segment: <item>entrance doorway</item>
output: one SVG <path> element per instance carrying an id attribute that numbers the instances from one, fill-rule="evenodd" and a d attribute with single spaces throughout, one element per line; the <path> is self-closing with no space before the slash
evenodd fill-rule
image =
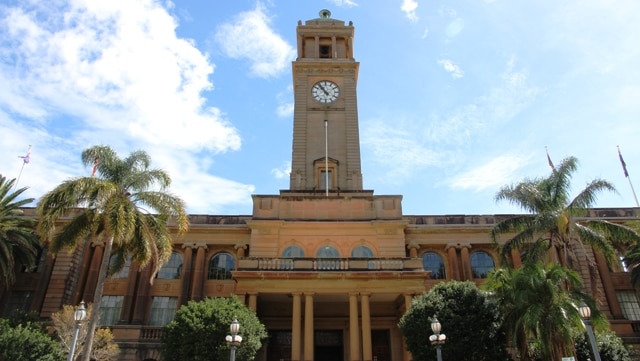
<path id="1" fill-rule="evenodd" d="M 373 360 L 380 361 L 391 361 L 390 336 L 389 330 L 372 330 L 371 332 L 373 355 Z"/>
<path id="2" fill-rule="evenodd" d="M 291 337 L 292 333 L 288 330 L 284 330 L 280 331 L 269 331 L 269 342 L 267 348 L 267 361 L 287 361 L 291 360 Z"/>
<path id="3" fill-rule="evenodd" d="M 314 360 L 317 361 L 344 361 L 343 334 L 342 330 L 320 330 L 315 332 L 314 337 L 315 341 Z"/>

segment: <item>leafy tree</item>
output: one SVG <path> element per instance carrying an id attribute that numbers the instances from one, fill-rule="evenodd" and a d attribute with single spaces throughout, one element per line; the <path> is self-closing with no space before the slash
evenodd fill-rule
<path id="1" fill-rule="evenodd" d="M 429 336 L 433 334 L 429 324 L 435 314 L 442 325 L 442 331 L 446 336 L 446 342 L 442 347 L 442 355 L 444 360 L 471 361 L 505 361 L 511 359 L 506 350 L 505 334 L 500 328 L 500 315 L 494 303 L 472 282 L 449 281 L 437 284 L 428 292 L 414 299 L 409 310 L 400 320 L 399 327 L 406 340 L 406 347 L 411 353 L 414 360 L 436 360 L 436 352 L 433 346 L 429 344 Z"/>
<path id="2" fill-rule="evenodd" d="M 59 344 L 42 330 L 39 326 L 31 323 L 23 324 L 12 326 L 8 320 L 4 319 L 0 319 L 0 360 L 23 361 L 63 361 L 65 358 Z"/>
<path id="3" fill-rule="evenodd" d="M 503 318 L 502 326 L 507 334 L 510 344 L 517 349 L 521 360 L 531 360 L 533 354 L 529 348 L 529 339 L 533 338 L 539 344 L 538 351 L 543 360 L 559 360 L 562 356 L 574 355 L 573 337 L 577 330 L 585 331 L 577 306 L 583 301 L 593 309 L 593 319 L 596 324 L 604 322 L 604 317 L 595 306 L 593 299 L 580 291 L 581 279 L 578 273 L 555 263 L 545 265 L 539 262 L 527 262 L 520 268 L 514 269 L 506 267 L 496 269 L 490 273 L 487 282 L 483 287 L 492 292 Z"/>
<path id="4" fill-rule="evenodd" d="M 34 266 L 40 249 L 39 240 L 35 232 L 35 220 L 24 216 L 20 207 L 33 202 L 33 198 L 17 200 L 22 193 L 28 189 L 25 187 L 12 192 L 16 179 L 7 180 L 4 176 L 0 175 L 0 286 L 7 287 L 15 281 L 15 267 L 16 263 L 28 267 Z"/>
<path id="5" fill-rule="evenodd" d="M 83 353 L 83 360 L 88 361 L 100 312 L 100 304 L 111 253 L 115 250 L 115 260 L 112 264 L 112 273 L 122 268 L 128 254 L 142 266 L 150 262 L 154 270 L 152 277 L 172 253 L 172 243 L 167 223 L 172 216 L 179 234 L 187 231 L 188 221 L 184 201 L 166 191 L 172 181 L 166 171 L 150 168 L 150 158 L 145 151 L 135 151 L 122 160 L 109 146 L 95 146 L 82 151 L 82 161 L 86 166 L 93 165 L 97 176 L 75 178 L 67 180 L 43 196 L 36 207 L 40 219 L 37 229 L 54 254 L 66 247 L 74 248 L 87 240 L 104 242 L 105 246 L 94 296 L 94 312 L 89 321 L 89 328 Z M 58 229 L 58 221 L 65 216 L 72 217 Z"/>
<path id="6" fill-rule="evenodd" d="M 240 322 L 240 329 L 239 333 L 242 337 L 242 341 L 236 352 L 236 359 L 240 361 L 247 360 L 253 360 L 267 334 L 265 327 L 260 321 L 252 310 L 245 306 L 236 296 L 226 298 L 207 298 L 201 301 L 191 301 L 178 310 L 173 321 L 164 327 L 162 335 L 162 360 L 167 361 L 174 361 L 189 360 L 196 361 L 225 360 L 229 358 L 230 349 L 225 340 L 226 335 L 229 335 L 229 327 L 235 317 Z"/>
<path id="7" fill-rule="evenodd" d="M 547 178 L 526 179 L 519 183 L 503 187 L 496 195 L 496 201 L 506 200 L 519 206 L 529 213 L 506 219 L 497 224 L 489 233 L 496 246 L 501 234 L 515 234 L 501 246 L 502 260 L 508 262 L 512 250 L 527 250 L 526 258 L 535 261 L 543 259 L 547 250 L 553 247 L 564 251 L 559 254 L 562 263 L 572 268 L 572 258 L 574 254 L 570 248 L 575 244 L 586 244 L 603 253 L 609 263 L 615 259 L 615 251 L 612 242 L 628 243 L 632 242 L 640 242 L 640 235 L 628 227 L 603 220 L 587 219 L 580 218 L 587 215 L 588 209 L 593 206 L 599 193 L 603 191 L 616 191 L 614 186 L 606 180 L 596 179 L 592 181 L 572 199 L 570 195 L 572 174 L 577 170 L 578 160 L 573 157 L 567 157 L 557 166 Z"/>
<path id="8" fill-rule="evenodd" d="M 76 323 L 74 319 L 74 314 L 76 307 L 72 305 L 64 305 L 61 310 L 52 314 L 51 318 L 54 330 L 60 341 L 63 349 L 69 352 Z M 107 328 L 99 328 L 96 332 L 91 351 L 91 358 L 96 360 L 105 361 L 109 361 L 116 360 L 120 352 L 119 347 L 114 341 L 112 332 Z M 87 331 L 86 323 L 83 323 L 80 328 L 76 345 L 77 349 L 81 349 L 85 342 Z M 92 304 L 86 305 L 87 316 L 90 316 L 92 311 Z M 80 355 L 76 353 L 73 359 L 78 359 Z"/>
<path id="9" fill-rule="evenodd" d="M 619 337 L 613 332 L 609 330 L 605 330 L 603 331 L 595 332 L 596 343 L 599 351 L 600 356 L 602 361 L 633 361 L 635 354 L 632 347 L 624 345 L 621 338 Z M 585 333 L 580 333 L 575 337 L 575 342 L 577 354 L 577 361 L 587 361 L 591 360 L 591 347 Z"/>

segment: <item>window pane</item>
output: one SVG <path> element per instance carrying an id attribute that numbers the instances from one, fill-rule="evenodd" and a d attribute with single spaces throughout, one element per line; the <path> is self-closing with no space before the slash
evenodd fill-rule
<path id="1" fill-rule="evenodd" d="M 182 257 L 178 252 L 173 252 L 170 258 L 167 263 L 162 266 L 157 275 L 157 279 L 179 279 L 181 275 L 182 263 Z"/>
<path id="2" fill-rule="evenodd" d="M 120 316 L 123 300 L 123 296 L 103 296 L 101 300 L 101 308 L 100 325 L 105 326 L 114 325 L 118 323 Z"/>
<path id="3" fill-rule="evenodd" d="M 320 185 L 320 189 L 327 189 L 326 184 L 327 186 L 327 177 L 328 179 L 328 184 L 331 185 L 332 183 L 332 172 L 330 169 L 328 172 L 324 170 L 322 170 L 321 173 Z M 331 189 L 331 187 L 328 188 Z"/>
<path id="4" fill-rule="evenodd" d="M 490 255 L 483 251 L 474 252 L 471 256 L 471 264 L 473 276 L 475 278 L 486 278 L 489 271 L 494 270 L 494 262 Z"/>
<path id="5" fill-rule="evenodd" d="M 373 253 L 371 249 L 369 247 L 365 246 L 359 246 L 355 248 L 352 251 L 351 257 L 358 258 L 373 258 Z"/>
<path id="6" fill-rule="evenodd" d="M 282 257 L 287 258 L 299 258 L 304 257 L 304 251 L 298 246 L 293 245 L 291 246 L 286 247 L 282 254 Z"/>
<path id="7" fill-rule="evenodd" d="M 232 278 L 231 272 L 235 267 L 235 259 L 231 254 L 227 253 L 218 253 L 212 257 L 209 263 L 208 272 L 208 279 L 219 279 L 219 280 Z"/>
<path id="8" fill-rule="evenodd" d="M 430 277 L 432 279 L 446 279 L 445 266 L 444 261 L 440 255 L 436 253 L 432 252 L 426 252 L 422 257 L 424 270 L 431 272 Z"/>
<path id="9" fill-rule="evenodd" d="M 152 300 L 150 316 L 150 320 L 149 324 L 156 326 L 163 326 L 172 321 L 175 315 L 177 308 L 177 297 L 153 297 Z"/>
<path id="10" fill-rule="evenodd" d="M 616 293 L 624 316 L 629 320 L 637 321 L 640 320 L 640 305 L 637 297 L 635 291 L 631 290 L 626 291 L 617 291 Z"/>
<path id="11" fill-rule="evenodd" d="M 330 246 L 324 246 L 318 250 L 317 255 L 318 258 L 336 258 L 340 257 L 338 252 L 334 247 Z"/>
<path id="12" fill-rule="evenodd" d="M 127 257 L 124 264 L 122 269 L 119 271 L 110 276 L 110 278 L 119 279 L 127 278 L 128 276 L 131 264 L 131 258 L 132 257 L 128 256 Z M 112 263 L 116 256 L 117 255 L 111 255 L 109 263 L 110 267 Z"/>

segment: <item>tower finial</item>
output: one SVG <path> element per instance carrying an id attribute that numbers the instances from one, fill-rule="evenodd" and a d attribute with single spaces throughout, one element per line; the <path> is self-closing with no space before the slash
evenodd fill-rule
<path id="1" fill-rule="evenodd" d="M 319 12 L 320 18 L 325 19 L 329 19 L 331 15 L 331 11 L 330 11 L 327 9 L 323 9 Z"/>

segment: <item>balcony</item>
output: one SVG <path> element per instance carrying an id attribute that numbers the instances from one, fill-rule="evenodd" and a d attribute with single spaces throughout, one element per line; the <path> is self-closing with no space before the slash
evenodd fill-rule
<path id="1" fill-rule="evenodd" d="M 296 272 L 306 271 L 313 272 L 360 271 L 365 272 L 388 271 L 423 271 L 422 260 L 417 258 L 307 258 L 244 258 L 239 260 L 237 271 L 263 271 Z"/>

